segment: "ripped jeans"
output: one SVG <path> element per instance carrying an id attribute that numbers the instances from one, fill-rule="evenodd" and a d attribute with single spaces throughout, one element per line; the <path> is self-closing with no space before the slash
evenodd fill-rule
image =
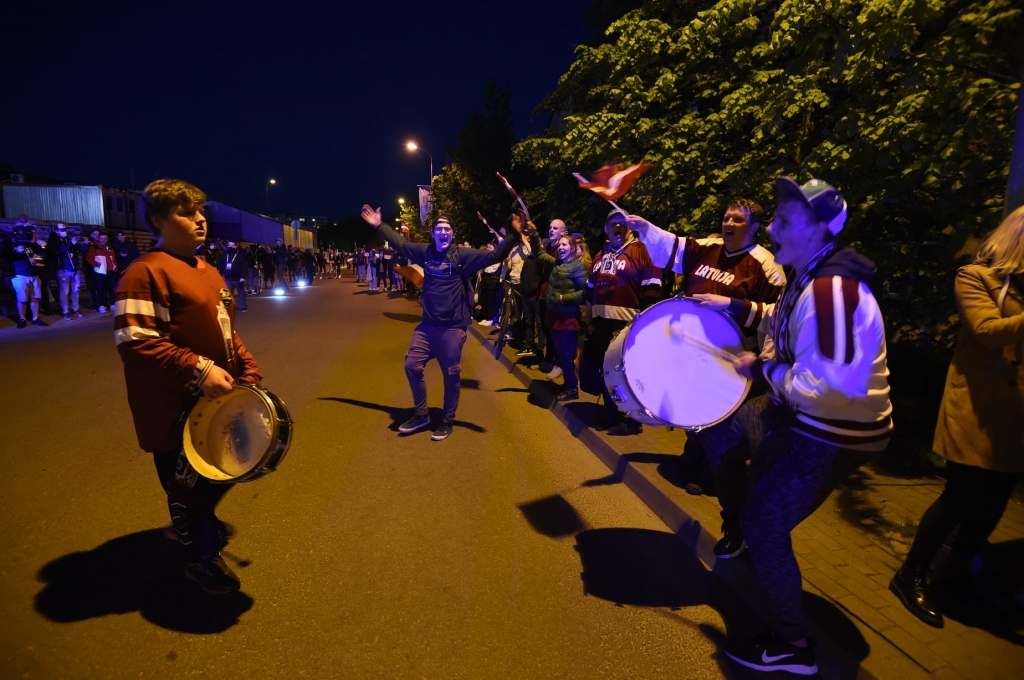
<path id="1" fill-rule="evenodd" d="M 428 416 L 427 395 L 424 374 L 425 365 L 432 359 L 437 359 L 441 369 L 444 383 L 444 421 L 450 423 L 454 422 L 460 396 L 461 364 L 461 353 L 467 337 L 467 329 L 458 327 L 452 328 L 438 327 L 420 324 L 413 333 L 405 360 L 405 369 L 413 396 L 416 416 Z"/>

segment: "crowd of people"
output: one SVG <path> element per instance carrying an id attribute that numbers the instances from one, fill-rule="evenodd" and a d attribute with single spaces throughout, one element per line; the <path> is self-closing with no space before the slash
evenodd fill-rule
<path id="1" fill-rule="evenodd" d="M 19 329 L 29 325 L 48 326 L 43 316 L 52 317 L 60 314 L 66 322 L 84 316 L 81 300 L 82 293 L 88 292 L 88 309 L 101 314 L 113 309 L 114 301 L 114 288 L 119 277 L 140 254 L 137 244 L 122 231 L 118 231 L 112 244 L 108 232 L 96 229 L 87 232 L 78 226 L 69 226 L 59 222 L 49 228 L 45 238 L 39 229 L 27 219 L 20 219 L 10 232 L 0 231 L 0 272 L 2 279 L 0 298 L 3 302 L 2 315 L 17 319 Z"/>
<path id="2" fill-rule="evenodd" d="M 876 268 L 852 248 L 838 248 L 849 209 L 840 191 L 816 178 L 803 184 L 783 176 L 776 179 L 778 201 L 766 228 L 774 252 L 756 243 L 765 212 L 753 199 L 736 198 L 726 204 L 720 234 L 700 239 L 672 234 L 640 216 L 613 209 L 604 222 L 605 245 L 591 258 L 584 242 L 560 219 L 550 220 L 545 239 L 524 212 L 510 215 L 503 238 L 478 248 L 457 245 L 451 221 L 442 215 L 432 223 L 429 242 L 415 243 L 382 221 L 380 211 L 364 205 L 361 216 L 386 239 L 387 247 L 321 250 L 207 241 L 203 192 L 179 180 L 159 180 L 146 188 L 147 224 L 157 243 L 144 255 L 120 232 L 112 245 L 102 230 L 85 235 L 58 222 L 45 240 L 27 220 L 0 244 L 5 284 L 14 298 L 20 327 L 39 325 L 59 300 L 65 320 L 81 317 L 79 294 L 84 281 L 97 314 L 115 308 L 116 343 L 125 365 L 129 399 L 141 448 L 152 452 L 177 535 L 189 557 L 186 575 L 212 594 L 238 591 L 239 579 L 219 556 L 228 536 L 214 509 L 230 485 L 209 485 L 183 459 L 180 422 L 154 414 L 178 414 L 198 396 L 226 394 L 236 381 L 260 384 L 259 368 L 234 329 L 234 313 L 246 309 L 246 284 L 257 276 L 270 287 L 334 276 L 349 268 L 374 291 L 406 288 L 399 269 L 417 267 L 421 274 L 423 320 L 414 330 L 403 362 L 415 407 L 397 431 L 406 436 L 430 426 L 424 369 L 431 360 L 439 362 L 444 384 L 443 416 L 430 438 L 440 442 L 452 436 L 460 396 L 462 352 L 469 325 L 494 326 L 507 295 L 519 300 L 520 317 L 502 331 L 516 336 L 519 357 L 535 356 L 551 381 L 561 379 L 556 400 L 578 400 L 580 390 L 602 397 L 593 427 L 619 437 L 639 434 L 643 426 L 620 412 L 603 376 L 604 355 L 645 309 L 677 294 L 733 320 L 742 331 L 743 352 L 717 356 L 755 386 L 731 414 L 689 435 L 692 452 L 710 467 L 722 509 L 722 538 L 713 550 L 723 560 L 749 552 L 772 630 L 751 640 L 728 640 L 725 654 L 756 671 L 818 672 L 803 610 L 801 577 L 790 535 L 850 473 L 886 448 L 893 430 L 883 316 L 868 284 Z M 981 246 L 974 264 L 958 272 L 955 293 L 963 324 L 945 390 L 934 446 L 948 461 L 947 489 L 926 514 L 905 563 L 889 587 L 908 610 L 930 625 L 943 626 L 943 599 L 969 594 L 974 559 L 997 524 L 1024 469 L 1021 410 L 1024 405 L 1024 208 L 1017 209 Z M 960 527 L 939 579 L 930 576 L 937 551 L 955 528 Z"/>
<path id="3" fill-rule="evenodd" d="M 88 313 L 103 314 L 114 311 L 116 286 L 128 268 L 152 242 L 148 237 L 142 240 L 142 252 L 133 232 L 115 231 L 113 237 L 105 230 L 58 222 L 50 226 L 37 225 L 23 216 L 10 231 L 0 230 L 0 314 L 17 321 L 18 328 L 51 325 L 46 319 L 59 316 L 65 321 L 82 318 Z M 279 239 L 273 244 L 247 243 L 225 239 L 207 239 L 195 253 L 215 267 L 224 279 L 242 312 L 247 310 L 246 296 L 276 285 L 286 289 L 297 284 L 310 285 L 317 279 L 337 278 L 354 268 L 353 261 L 358 252 L 348 252 L 335 248 L 298 248 Z M 403 279 L 395 274 L 386 290 L 404 290 Z"/>
<path id="4" fill-rule="evenodd" d="M 508 331 L 518 343 L 517 357 L 537 356 L 549 380 L 562 379 L 555 400 L 577 400 L 580 389 L 601 397 L 595 428 L 621 437 L 640 433 L 643 426 L 620 412 L 603 378 L 604 356 L 614 338 L 628 328 L 640 312 L 668 296 L 681 295 L 734 320 L 741 331 L 744 351 L 725 360 L 754 385 L 737 409 L 716 424 L 698 429 L 687 438 L 686 466 L 709 466 L 722 508 L 722 538 L 713 550 L 720 560 L 749 552 L 764 595 L 771 630 L 750 640 L 729 640 L 724 651 L 736 662 L 758 671 L 818 672 L 802 606 L 802 582 L 790 535 L 850 474 L 886 448 L 893 430 L 883 315 L 868 285 L 876 267 L 853 249 L 837 246 L 849 211 L 841 192 L 819 179 L 800 184 L 785 176 L 776 179 L 778 201 L 767 231 L 774 253 L 756 243 L 765 211 L 753 200 L 738 197 L 726 205 L 720 234 L 700 239 L 673 234 L 636 215 L 613 209 L 604 223 L 605 246 L 590 260 L 586 247 L 558 218 L 550 222 L 545 240 L 523 212 L 508 218 L 508 237 L 475 250 L 452 247 L 452 225 L 442 216 L 433 225 L 431 242 L 414 248 L 380 220 L 380 213 L 364 205 L 363 218 L 424 268 L 424 322 L 416 329 L 405 364 L 415 403 L 414 415 L 398 429 L 404 436 L 429 426 L 422 367 L 436 357 L 445 377 L 444 417 L 431 439 L 450 437 L 458 401 L 458 368 L 470 310 L 480 326 L 496 325 L 504 296 L 516 296 L 519 315 Z M 947 458 L 947 489 L 925 515 L 908 558 L 889 587 L 907 609 L 927 624 L 942 627 L 942 602 L 970 596 L 972 567 L 1024 472 L 1020 411 L 1024 405 L 1024 254 L 1024 208 L 1019 208 L 983 243 L 974 264 L 958 273 L 955 295 L 964 323 L 947 383 L 935 439 L 935 451 Z M 958 526 L 952 552 L 936 578 L 929 576 L 939 547 Z"/>

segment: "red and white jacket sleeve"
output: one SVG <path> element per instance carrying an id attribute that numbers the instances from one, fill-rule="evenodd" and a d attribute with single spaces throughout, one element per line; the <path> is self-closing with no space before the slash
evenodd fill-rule
<path id="1" fill-rule="evenodd" d="M 790 365 L 774 358 L 774 345 L 769 341 L 755 370 L 759 370 L 774 392 L 801 411 L 860 421 L 881 419 L 891 410 L 889 406 L 884 325 L 877 303 L 867 286 L 855 280 L 836 276 L 814 279 L 802 293 L 792 314 L 787 333 L 794 350 L 795 361 Z M 769 308 L 769 315 L 778 308 Z"/>

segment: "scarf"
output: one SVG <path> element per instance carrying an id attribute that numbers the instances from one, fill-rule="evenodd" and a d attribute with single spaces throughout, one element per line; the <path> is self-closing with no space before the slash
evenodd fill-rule
<path id="1" fill-rule="evenodd" d="M 795 277 L 786 283 L 771 318 L 769 333 L 775 348 L 776 360 L 788 364 L 794 363 L 795 357 L 788 336 L 788 327 L 791 315 L 803 291 L 813 279 L 827 258 L 835 252 L 836 242 L 831 242 L 818 251 L 801 269 Z"/>

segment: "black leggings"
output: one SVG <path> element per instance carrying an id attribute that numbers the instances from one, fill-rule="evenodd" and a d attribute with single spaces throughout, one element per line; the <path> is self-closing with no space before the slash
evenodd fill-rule
<path id="1" fill-rule="evenodd" d="M 971 558 L 981 548 L 998 524 L 1021 474 L 1000 472 L 947 461 L 947 484 L 942 494 L 925 513 L 921 520 L 914 542 L 908 555 L 907 563 L 926 570 L 949 534 L 960 524 L 960 528 L 942 577 L 956 579 L 966 576 Z"/>
<path id="2" fill-rule="evenodd" d="M 222 526 L 215 513 L 216 506 L 233 484 L 214 483 L 198 474 L 189 463 L 183 451 L 174 450 L 154 453 L 154 461 L 160 482 L 167 495 L 172 523 L 181 543 L 187 550 L 190 561 L 216 556 L 223 546 L 224 540 Z"/>

